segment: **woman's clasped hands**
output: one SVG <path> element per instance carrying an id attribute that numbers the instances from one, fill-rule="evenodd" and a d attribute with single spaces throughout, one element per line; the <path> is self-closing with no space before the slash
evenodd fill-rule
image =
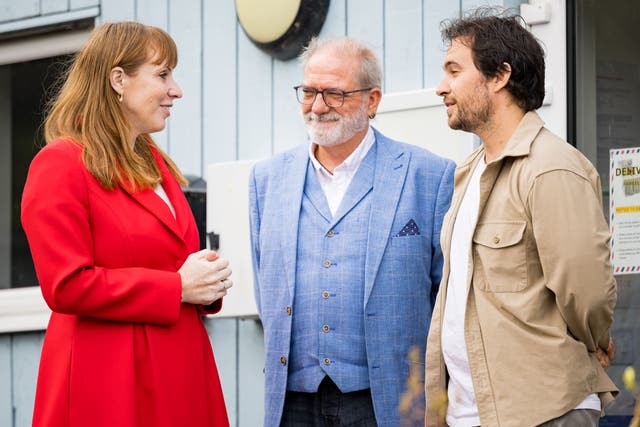
<path id="1" fill-rule="evenodd" d="M 227 259 L 219 257 L 216 252 L 208 249 L 204 249 L 189 255 L 182 266 L 178 271 L 181 277 L 182 283 L 182 287 L 181 302 L 200 305 L 208 305 L 226 295 L 229 288 L 234 285 L 232 281 L 228 279 L 232 272 Z"/>

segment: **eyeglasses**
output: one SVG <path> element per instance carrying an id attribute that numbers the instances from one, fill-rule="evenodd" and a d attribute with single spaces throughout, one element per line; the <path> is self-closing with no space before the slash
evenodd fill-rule
<path id="1" fill-rule="evenodd" d="M 345 91 L 334 88 L 328 88 L 321 90 L 308 86 L 300 85 L 293 88 L 295 89 L 298 102 L 304 105 L 310 105 L 314 103 L 318 93 L 320 93 L 325 104 L 329 107 L 335 108 L 344 105 L 345 96 L 355 93 L 368 91 L 373 88 L 355 89 L 357 90 Z"/>

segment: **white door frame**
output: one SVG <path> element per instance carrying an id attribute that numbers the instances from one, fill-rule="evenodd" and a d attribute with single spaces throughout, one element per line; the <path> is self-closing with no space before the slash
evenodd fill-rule
<path id="1" fill-rule="evenodd" d="M 538 111 L 545 122 L 546 127 L 564 139 L 567 139 L 567 55 L 566 0 L 529 0 L 528 4 L 546 10 L 550 13 L 548 22 L 536 23 L 528 26 L 533 35 L 539 39 L 543 46 L 545 53 L 546 70 L 545 83 L 546 94 L 544 104 Z M 529 19 L 525 9 L 521 8 L 521 12 L 526 20 L 534 21 L 533 16 Z"/>

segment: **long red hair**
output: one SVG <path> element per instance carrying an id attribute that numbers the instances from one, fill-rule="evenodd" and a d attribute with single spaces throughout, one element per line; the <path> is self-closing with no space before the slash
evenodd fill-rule
<path id="1" fill-rule="evenodd" d="M 178 63 L 177 48 L 172 38 L 162 29 L 135 22 L 106 23 L 95 29 L 86 44 L 76 56 L 68 70 L 57 94 L 48 105 L 43 133 L 47 143 L 62 137 L 71 138 L 83 146 L 83 162 L 92 175 L 107 189 L 114 189 L 118 184 L 126 183 L 136 189 L 155 187 L 161 182 L 161 173 L 154 159 L 152 149 L 158 150 L 173 176 L 182 184 L 188 183 L 173 161 L 154 142 L 149 134 L 138 135 L 133 148 L 129 143 L 129 125 L 118 99 L 119 95 L 113 89 L 110 83 L 110 72 L 115 67 L 122 67 L 127 75 L 134 75 L 140 66 L 151 59 L 155 65 L 164 64 L 173 69 Z"/>

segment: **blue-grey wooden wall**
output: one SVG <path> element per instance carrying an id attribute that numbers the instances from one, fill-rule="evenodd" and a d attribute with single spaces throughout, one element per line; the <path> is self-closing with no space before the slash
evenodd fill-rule
<path id="1" fill-rule="evenodd" d="M 0 0 L 0 23 L 24 20 L 53 13 L 100 6 L 99 22 L 134 20 L 164 28 L 174 37 L 179 49 L 179 63 L 174 75 L 184 91 L 184 98 L 176 103 L 167 129 L 155 138 L 186 174 L 203 176 L 208 164 L 215 162 L 266 157 L 305 141 L 305 134 L 292 87 L 301 81 L 301 69 L 296 61 L 282 62 L 271 58 L 253 46 L 237 23 L 234 0 Z M 333 0 L 321 36 L 352 36 L 367 42 L 379 54 L 384 70 L 384 92 L 396 92 L 435 87 L 439 79 L 441 62 L 444 55 L 439 33 L 439 23 L 444 19 L 458 16 L 462 11 L 481 5 L 519 6 L 520 0 Z M 260 324 L 254 319 L 208 319 L 206 323 L 219 368 L 232 426 L 253 427 L 261 425 L 263 390 L 263 345 Z M 42 332 L 0 335 L 0 426 L 26 426 L 30 425 Z"/>

